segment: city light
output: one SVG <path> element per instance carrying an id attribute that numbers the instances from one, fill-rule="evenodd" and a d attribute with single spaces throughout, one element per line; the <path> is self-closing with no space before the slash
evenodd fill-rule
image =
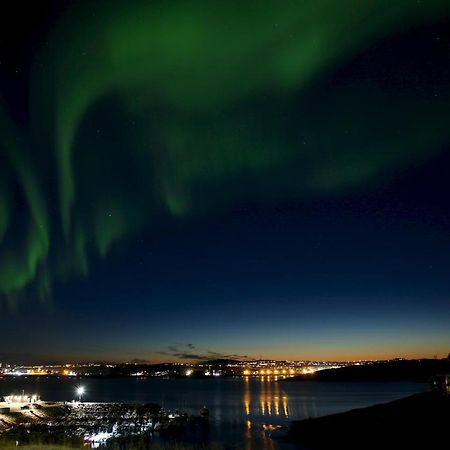
<path id="1" fill-rule="evenodd" d="M 80 386 L 76 388 L 76 393 L 78 397 L 79 402 L 81 402 L 82 398 L 82 397 L 85 393 L 85 388 L 82 386 Z"/>

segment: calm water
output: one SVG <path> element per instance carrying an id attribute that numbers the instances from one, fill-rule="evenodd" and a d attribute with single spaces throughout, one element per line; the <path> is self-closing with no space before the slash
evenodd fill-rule
<path id="1" fill-rule="evenodd" d="M 86 389 L 85 401 L 98 402 L 154 402 L 160 404 L 167 410 L 175 410 L 196 413 L 205 405 L 210 410 L 212 427 L 206 440 L 226 442 L 227 448 L 242 448 L 247 450 L 282 449 L 292 448 L 265 438 L 260 426 L 265 423 L 288 425 L 291 420 L 322 416 L 393 400 L 426 390 L 428 386 L 424 384 L 412 383 L 403 383 L 277 382 L 266 378 L 258 379 L 227 378 L 219 379 L 165 379 L 151 378 L 85 379 L 81 380 L 62 378 L 28 378 L 8 378 L 0 379 L 0 396 L 23 391 L 39 394 L 42 399 L 52 401 L 73 400 L 76 386 L 83 385 Z"/>

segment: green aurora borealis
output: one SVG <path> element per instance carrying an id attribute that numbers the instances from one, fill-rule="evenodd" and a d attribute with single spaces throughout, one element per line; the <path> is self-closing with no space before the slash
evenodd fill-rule
<path id="1" fill-rule="evenodd" d="M 80 2 L 60 19 L 35 57 L 30 79 L 29 118 L 25 124 L 12 119 L 5 101 L 0 103 L 0 294 L 12 298 L 29 286 L 46 296 L 54 280 L 88 272 L 90 259 L 105 256 L 113 243 L 139 230 L 219 212 L 244 202 L 264 203 L 317 196 L 334 196 L 351 189 L 364 189 L 409 165 L 431 158 L 450 142 L 450 91 L 435 97 L 407 82 L 399 82 L 396 90 L 386 89 L 378 79 L 354 79 L 330 89 L 322 80 L 372 44 L 398 31 L 424 25 L 450 12 L 450 2 L 439 0 L 417 1 L 403 0 L 387 1 L 332 0 L 290 1 L 148 2 Z"/>

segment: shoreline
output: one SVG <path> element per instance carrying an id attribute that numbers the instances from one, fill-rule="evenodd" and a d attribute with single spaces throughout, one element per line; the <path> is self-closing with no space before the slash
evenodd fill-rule
<path id="1" fill-rule="evenodd" d="M 35 411 L 33 406 L 30 410 L 20 411 L 16 409 L 16 413 L 23 414 L 29 416 L 33 411 L 40 415 L 47 416 L 46 412 L 48 412 L 48 416 L 53 416 L 53 417 L 43 418 L 37 421 L 42 423 L 37 423 L 30 426 L 22 427 L 18 427 L 23 431 L 18 433 L 20 435 L 20 441 L 23 442 L 28 440 L 27 435 L 30 430 L 38 440 L 49 443 L 50 439 L 48 430 L 43 422 L 48 422 L 48 418 L 53 424 L 51 427 L 51 434 L 55 433 L 60 436 L 55 440 L 61 442 L 62 434 L 68 435 L 64 432 L 70 429 L 73 431 L 67 434 L 73 434 L 72 432 L 79 428 L 80 424 L 86 433 L 83 433 L 83 437 L 86 434 L 93 435 L 97 435 L 101 432 L 111 433 L 113 425 L 117 422 L 117 415 L 115 414 L 116 417 L 112 417 L 104 410 L 110 408 L 115 409 L 116 406 L 127 407 L 133 410 L 140 405 L 143 405 L 147 403 L 141 401 L 136 403 L 135 402 L 99 401 L 90 402 L 88 401 L 84 401 L 80 403 L 76 402 L 69 402 L 47 401 L 43 402 L 40 402 L 45 408 L 37 408 Z M 264 434 L 266 436 L 281 439 L 286 436 L 286 428 L 290 426 L 292 430 L 298 422 L 291 422 L 291 417 L 285 424 L 281 424 L 277 421 L 272 422 L 268 416 L 267 418 L 263 418 L 261 422 L 252 419 L 252 429 L 255 430 L 250 433 L 258 439 L 258 435 Z M 301 436 L 294 436 L 291 430 L 289 442 L 278 441 L 282 445 L 294 443 L 296 446 L 300 441 L 303 445 L 306 441 L 304 432 Z M 323 416 L 320 418 L 307 420 L 301 422 L 314 422 L 319 421 L 328 417 L 334 417 L 364 410 L 373 407 L 367 408 L 349 410 L 345 413 L 337 414 L 333 416 Z M 146 430 L 151 431 L 148 426 L 149 415 L 145 419 L 143 416 L 140 426 L 140 431 L 146 434 Z M 183 430 L 186 427 L 182 424 L 187 420 L 180 418 L 181 422 L 178 427 L 171 427 L 171 431 L 175 431 L 177 435 L 180 430 L 183 436 Z M 110 416 L 107 421 L 107 428 L 105 431 L 103 424 L 98 423 L 99 416 L 106 416 Z M 95 423 L 92 424 L 94 429 L 85 429 L 87 416 L 91 416 Z M 325 448 L 328 446 L 321 447 L 317 445 L 317 439 L 312 435 L 313 440 L 311 438 L 312 445 L 309 445 L 309 448 Z M 73 411 L 73 414 L 68 414 L 67 410 L 63 415 L 58 414 L 58 410 L 62 411 L 68 407 L 71 409 L 74 408 L 79 411 Z M 249 439 L 247 428 L 243 428 L 242 433 L 242 437 L 240 433 L 239 438 Z M 129 417 L 131 423 L 134 421 L 136 417 L 133 411 L 129 411 L 133 417 Z M 73 437 L 79 441 L 82 436 L 78 433 L 73 433 L 77 435 Z M 415 390 L 409 390 L 409 392 L 403 392 L 403 396 L 409 395 Z M 380 397 L 377 402 L 384 401 L 389 401 L 386 397 L 382 399 Z M 67 429 L 67 424 L 66 419 L 73 423 Z M 305 414 L 297 415 L 296 417 L 309 417 Z M 82 420 L 83 424 L 77 423 L 82 417 L 80 416 L 84 416 Z M 192 436 L 195 434 L 196 426 L 194 426 Z M 208 442 L 208 439 L 202 439 L 201 442 Z M 98 410 L 95 412 L 93 411 L 99 407 L 103 412 Z M 183 442 L 183 437 L 180 436 L 180 442 Z M 17 433 L 12 432 L 10 436 L 11 437 Z M 350 429 L 349 436 L 352 436 L 352 431 Z M 354 407 L 359 404 L 357 403 L 352 405 Z M 83 414 L 81 409 L 86 409 Z M 387 403 L 381 404 L 381 406 L 389 404 Z M 320 430 L 319 435 L 321 437 L 322 432 Z M 92 410 L 92 414 L 88 411 L 88 410 Z M 290 414 L 292 418 L 296 416 Z M 189 421 L 192 425 L 196 425 L 190 421 Z M 173 406 L 169 409 L 174 410 Z M 331 408 L 329 412 L 334 411 Z M 196 414 L 193 410 L 190 412 Z M 380 406 L 379 402 L 376 406 Z M 127 416 L 127 412 L 123 411 Z M 263 430 L 259 430 L 262 426 Z M 312 409 L 310 413 L 313 413 Z M 213 426 L 210 428 L 213 430 Z M 59 416 L 58 418 L 54 416 Z M 157 422 L 152 420 L 152 422 Z M 404 396 L 402 400 L 404 400 Z M 1 422 L 0 427 L 1 429 Z"/>
<path id="2" fill-rule="evenodd" d="M 295 443 L 305 449 L 314 450 L 328 449 L 336 446 L 349 449 L 372 448 L 402 448 L 422 446 L 424 450 L 448 442 L 448 423 L 450 423 L 450 397 L 434 391 L 416 394 L 397 400 L 364 408 L 355 409 L 345 412 L 312 419 L 291 422 L 285 442 Z"/>

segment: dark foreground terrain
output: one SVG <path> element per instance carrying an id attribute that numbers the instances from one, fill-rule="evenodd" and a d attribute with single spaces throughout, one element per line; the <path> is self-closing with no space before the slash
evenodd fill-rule
<path id="1" fill-rule="evenodd" d="M 392 402 L 324 417 L 293 422 L 288 435 L 288 439 L 312 450 L 337 448 L 356 449 L 392 449 L 421 448 L 425 450 L 435 448 L 448 448 L 450 416 L 450 397 L 436 392 L 428 392 L 415 395 Z"/>

